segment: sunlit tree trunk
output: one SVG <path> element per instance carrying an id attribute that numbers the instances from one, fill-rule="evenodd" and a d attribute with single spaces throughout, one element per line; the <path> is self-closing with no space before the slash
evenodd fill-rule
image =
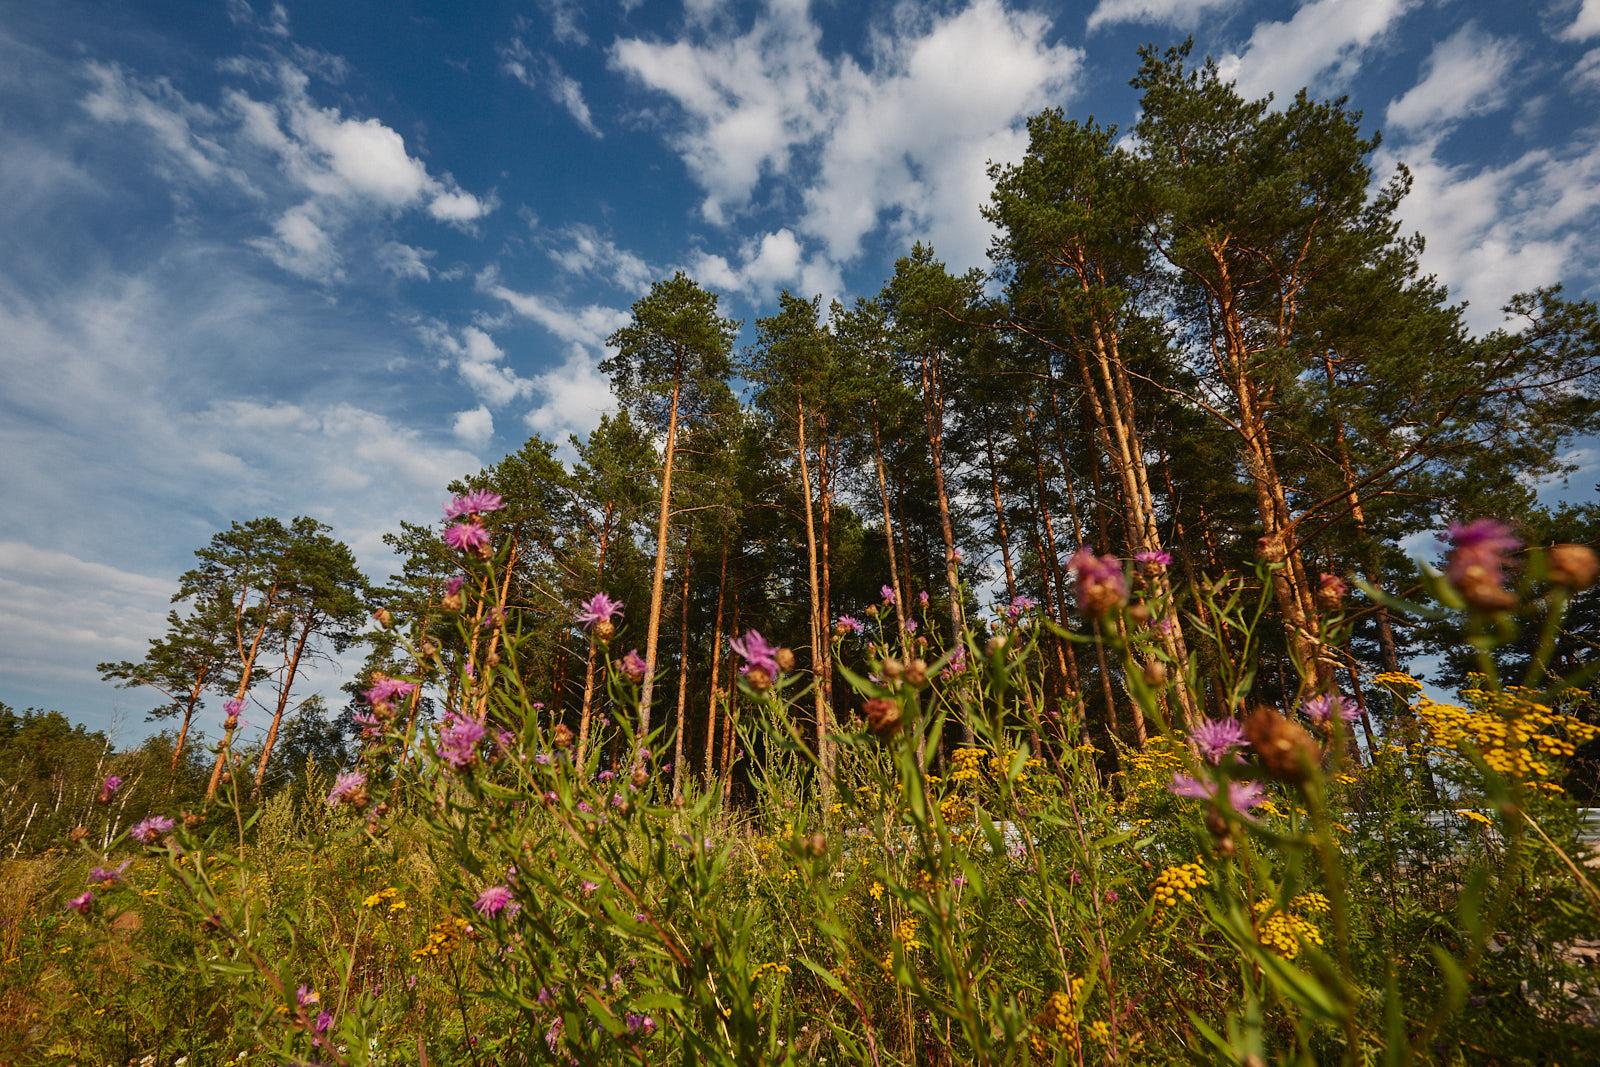
<path id="1" fill-rule="evenodd" d="M 642 740 L 649 732 L 660 622 L 664 593 L 666 561 L 670 519 L 671 486 L 678 420 L 681 383 L 681 378 L 674 380 L 670 401 L 668 427 L 665 446 L 651 603 L 647 629 L 645 661 L 648 667 L 641 688 L 639 707 L 639 734 Z"/>
<path id="2" fill-rule="evenodd" d="M 692 548 L 687 538 L 684 546 L 682 568 L 683 572 L 680 622 L 681 628 L 680 661 L 672 776 L 672 795 L 675 802 L 682 798 L 682 770 L 687 722 L 686 718 L 688 679 L 690 668 L 690 642 L 689 619 L 690 585 L 692 562 Z"/>
<path id="3" fill-rule="evenodd" d="M 269 588 L 261 607 L 263 620 L 253 637 L 247 653 L 244 649 L 242 622 L 244 610 L 248 597 L 248 589 L 243 592 L 236 610 L 235 623 L 236 646 L 241 654 L 242 667 L 240 681 L 234 699 L 242 701 L 248 691 L 261 641 L 270 621 L 271 610 L 279 587 L 275 584 Z M 208 783 L 206 798 L 208 802 L 213 799 L 220 783 L 236 727 L 225 727 L 224 736 Z"/>
<path id="4" fill-rule="evenodd" d="M 315 625 L 314 619 L 308 618 L 303 624 L 292 651 L 286 661 L 284 678 L 280 686 L 275 710 L 256 769 L 254 779 L 256 790 L 260 789 L 268 762 L 276 742 L 282 719 L 304 650 Z"/>
<path id="5" fill-rule="evenodd" d="M 891 514 L 890 497 L 882 449 L 880 424 L 875 406 L 871 418 L 874 459 L 883 518 L 887 557 L 890 571 L 890 586 L 895 595 L 895 608 L 901 641 L 906 639 L 905 591 L 902 587 L 896 550 L 895 527 Z"/>
<path id="6" fill-rule="evenodd" d="M 714 755 L 717 729 L 721 652 L 728 567 L 729 541 L 725 536 L 722 548 L 719 570 L 718 592 L 712 643 L 708 709 L 706 719 L 706 731 L 704 743 L 704 779 L 708 787 L 715 779 Z"/>
<path id="7" fill-rule="evenodd" d="M 825 800 L 831 797 L 833 769 L 828 735 L 830 728 L 825 689 L 821 681 L 824 672 L 832 670 L 826 658 L 822 631 L 817 540 L 805 434 L 806 416 L 803 398 L 797 395 L 796 405 L 797 435 L 796 457 L 799 466 L 806 528 L 809 589 L 811 660 L 814 679 L 813 686 L 821 793 Z"/>

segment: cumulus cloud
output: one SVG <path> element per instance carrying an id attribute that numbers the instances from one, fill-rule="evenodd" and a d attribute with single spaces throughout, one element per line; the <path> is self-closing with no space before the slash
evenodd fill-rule
<path id="1" fill-rule="evenodd" d="M 613 239 L 585 224 L 575 224 L 556 231 L 546 249 L 547 256 L 563 271 L 572 276 L 602 279 L 629 293 L 642 292 L 656 278 L 657 272 L 642 257 L 617 245 Z"/>
<path id="2" fill-rule="evenodd" d="M 827 300 L 837 296 L 844 286 L 838 266 L 823 255 L 806 253 L 792 229 L 781 229 L 747 241 L 733 263 L 721 255 L 698 251 L 683 269 L 704 284 L 728 292 L 738 292 L 757 299 L 767 298 L 777 288 L 788 288 L 807 297 L 821 295 Z"/>
<path id="3" fill-rule="evenodd" d="M 1404 14 L 1416 6 L 1418 0 L 1308 0 L 1288 20 L 1258 23 L 1242 52 L 1222 57 L 1218 65 L 1224 77 L 1236 81 L 1243 96 L 1256 99 L 1270 92 L 1284 99 L 1304 86 L 1324 83 L 1341 85 L 1349 81 L 1362 64 L 1369 49 L 1379 42 Z"/>
<path id="4" fill-rule="evenodd" d="M 1467 117 L 1496 110 L 1506 105 L 1513 82 L 1512 71 L 1520 52 L 1516 42 L 1488 35 L 1469 22 L 1434 48 L 1425 65 L 1423 77 L 1415 86 L 1389 104 L 1386 114 L 1386 125 L 1408 131 L 1419 131 Z"/>
<path id="5" fill-rule="evenodd" d="M 1575 41 L 1586 40 L 1600 35 L 1600 0 L 1583 0 L 1575 14 L 1572 22 L 1562 29 L 1558 35 L 1561 39 Z"/>
<path id="6" fill-rule="evenodd" d="M 1587 90 L 1593 90 L 1600 89 L 1600 48 L 1596 48 L 1587 52 L 1574 67 L 1572 74 L 1572 81 L 1575 86 Z"/>
<path id="7" fill-rule="evenodd" d="M 560 365 L 534 377 L 535 392 L 542 401 L 526 413 L 524 420 L 530 430 L 558 444 L 564 444 L 569 434 L 585 436 L 597 426 L 602 416 L 617 410 L 617 402 L 607 378 L 598 370 L 598 359 L 593 352 L 579 345 L 573 345 Z"/>
<path id="8" fill-rule="evenodd" d="M 571 307 L 552 297 L 516 291 L 500 283 L 492 271 L 487 271 L 479 277 L 479 287 L 490 296 L 502 301 L 516 314 L 534 321 L 560 339 L 597 349 L 603 346 L 605 339 L 629 320 L 628 312 L 599 304 Z"/>
<path id="9" fill-rule="evenodd" d="M 1169 25 L 1186 28 L 1195 26 L 1202 15 L 1212 10 L 1233 6 L 1238 0 L 1101 0 L 1089 16 L 1087 28 L 1092 31 L 1104 25 L 1120 23 L 1144 23 Z"/>
<path id="10" fill-rule="evenodd" d="M 422 336 L 434 348 L 452 359 L 462 380 L 484 404 L 497 409 L 530 394 L 533 384 L 504 363 L 505 352 L 486 331 L 477 326 L 468 325 L 455 334 L 439 323 L 428 323 L 421 327 Z"/>
<path id="11" fill-rule="evenodd" d="M 1051 22 L 1040 14 L 1009 9 L 998 0 L 978 0 L 949 15 L 899 8 L 892 30 L 875 33 L 868 62 L 823 55 L 820 29 L 803 2 L 780 3 L 758 16 L 744 34 L 710 33 L 691 23 L 677 40 L 622 39 L 612 47 L 611 63 L 644 87 L 673 99 L 683 120 L 670 141 L 705 194 L 700 213 L 717 224 L 749 205 L 763 179 L 781 176 L 803 187 L 804 211 L 797 231 L 820 241 L 834 262 L 854 259 L 864 238 L 886 222 L 902 231 L 926 233 L 952 261 L 962 264 L 981 262 L 989 234 L 977 211 L 987 194 L 986 163 L 993 158 L 1014 158 L 1025 142 L 1022 121 L 1043 106 L 1062 102 L 1076 82 L 1083 58 L 1081 49 L 1046 44 Z"/>
<path id="12" fill-rule="evenodd" d="M 452 432 L 463 444 L 473 448 L 482 448 L 491 440 L 494 430 L 493 417 L 488 407 L 480 404 L 478 407 L 457 413 L 452 424 Z"/>
<path id="13" fill-rule="evenodd" d="M 399 242 L 390 241 L 379 247 L 376 259 L 377 265 L 383 270 L 397 278 L 427 281 L 432 276 L 428 261 L 436 255 L 432 250 L 424 249 Z"/>

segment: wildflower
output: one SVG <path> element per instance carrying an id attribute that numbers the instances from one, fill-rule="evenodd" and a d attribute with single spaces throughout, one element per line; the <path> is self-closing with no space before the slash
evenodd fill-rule
<path id="1" fill-rule="evenodd" d="M 132 861 L 128 859 L 115 868 L 95 867 L 88 873 L 87 884 L 104 889 L 109 888 L 121 881 L 123 876 L 131 865 Z"/>
<path id="2" fill-rule="evenodd" d="M 513 891 L 507 886 L 502 884 L 488 887 L 475 899 L 474 910 L 491 919 L 508 909 L 514 914 L 518 907 L 513 898 Z"/>
<path id="3" fill-rule="evenodd" d="M 1085 544 L 1068 561 L 1068 569 L 1076 576 L 1080 612 L 1088 618 L 1098 618 L 1126 602 L 1128 594 L 1127 580 L 1119 560 L 1112 555 L 1096 556 L 1090 547 Z"/>
<path id="4" fill-rule="evenodd" d="M 586 894 L 592 893 L 599 888 L 598 884 L 592 881 L 586 879 L 581 881 L 579 887 L 582 892 Z"/>
<path id="5" fill-rule="evenodd" d="M 894 588 L 886 584 L 881 587 L 880 592 L 883 603 L 888 604 L 893 604 L 896 599 L 896 594 Z"/>
<path id="6" fill-rule="evenodd" d="M 898 702 L 888 698 L 878 697 L 867 701 L 863 708 L 869 731 L 878 737 L 885 738 L 895 733 L 902 724 L 902 714 Z"/>
<path id="7" fill-rule="evenodd" d="M 1335 716 L 1347 723 L 1357 722 L 1360 718 L 1360 710 L 1354 703 L 1337 693 L 1321 695 L 1303 701 L 1301 712 L 1318 725 L 1328 725 Z"/>
<path id="8" fill-rule="evenodd" d="M 919 594 L 919 603 L 921 607 L 925 609 L 929 604 L 930 599 L 928 591 L 921 591 Z"/>
<path id="9" fill-rule="evenodd" d="M 918 622 L 914 617 L 906 620 L 906 633 L 914 635 L 918 629 Z"/>
<path id="10" fill-rule="evenodd" d="M 240 715 L 244 705 L 243 699 L 238 698 L 227 700 L 223 707 L 225 715 L 224 729 L 231 730 L 238 726 Z"/>
<path id="11" fill-rule="evenodd" d="M 296 1006 L 302 1009 L 320 1003 L 320 995 L 306 985 L 302 984 L 297 989 L 295 994 Z"/>
<path id="12" fill-rule="evenodd" d="M 1523 546 L 1505 524 L 1489 518 L 1481 518 L 1468 523 L 1452 523 L 1441 539 L 1452 545 L 1445 571 L 1449 580 L 1472 607 L 1484 610 L 1505 610 L 1515 605 L 1515 597 L 1503 587 L 1506 557 Z"/>
<path id="13" fill-rule="evenodd" d="M 363 694 L 368 703 L 374 707 L 387 707 L 394 699 L 408 696 L 419 688 L 417 683 L 384 677 L 380 677 Z"/>
<path id="14" fill-rule="evenodd" d="M 625 1015 L 625 1022 L 630 1034 L 648 1037 L 656 1031 L 656 1024 L 651 1016 L 630 1012 Z"/>
<path id="15" fill-rule="evenodd" d="M 1274 708 L 1263 705 L 1257 707 L 1243 723 L 1244 736 L 1260 758 L 1264 767 L 1271 776 L 1281 781 L 1297 783 L 1303 782 L 1318 759 L 1318 750 L 1310 735 L 1302 726 L 1288 720 Z"/>
<path id="16" fill-rule="evenodd" d="M 1028 596 L 1019 594 L 1012 599 L 1007 609 L 1007 614 L 1012 620 L 1016 620 L 1024 613 L 1031 610 L 1037 606 L 1037 602 Z"/>
<path id="17" fill-rule="evenodd" d="M 1145 550 L 1136 553 L 1134 557 L 1135 561 L 1153 568 L 1160 568 L 1170 566 L 1173 557 L 1166 550 Z"/>
<path id="18" fill-rule="evenodd" d="M 608 640 L 615 632 L 614 618 L 622 614 L 622 603 L 611 598 L 606 594 L 600 591 L 583 604 L 575 620 L 588 628 L 601 640 Z"/>
<path id="19" fill-rule="evenodd" d="M 941 678 L 948 680 L 958 675 L 967 669 L 966 648 L 958 645 L 941 674 Z"/>
<path id="20" fill-rule="evenodd" d="M 1152 897 L 1160 908 L 1170 908 L 1176 905 L 1180 899 L 1187 902 L 1193 902 L 1193 891 L 1210 884 L 1208 875 L 1203 867 L 1196 862 L 1167 867 L 1157 877 L 1152 885 Z"/>
<path id="21" fill-rule="evenodd" d="M 445 721 L 439 728 L 438 750 L 441 757 L 457 770 L 463 770 L 473 765 L 478 759 L 478 747 L 487 732 L 481 723 L 452 711 L 446 714 Z"/>
<path id="22" fill-rule="evenodd" d="M 1547 562 L 1549 579 L 1554 583 L 1576 591 L 1581 591 L 1592 587 L 1600 573 L 1600 560 L 1591 548 L 1577 544 L 1556 544 L 1549 549 Z"/>
<path id="23" fill-rule="evenodd" d="M 621 672 L 626 679 L 636 684 L 641 683 L 649 672 L 648 664 L 635 649 L 629 651 L 622 661 L 621 666 Z"/>
<path id="24" fill-rule="evenodd" d="M 1264 800 L 1264 791 L 1259 784 L 1252 782 L 1235 782 L 1229 781 L 1227 791 L 1228 804 L 1236 812 L 1247 814 Z M 1215 782 L 1176 774 L 1168 788 L 1175 795 L 1191 799 L 1214 800 L 1220 791 Z"/>
<path id="25" fill-rule="evenodd" d="M 766 689 L 781 671 L 777 657 L 779 649 L 773 646 L 757 631 L 752 629 L 746 632 L 743 638 L 730 639 L 730 648 L 744 660 L 743 672 L 752 688 L 759 690 Z"/>
<path id="26" fill-rule="evenodd" d="M 326 799 L 329 806 L 337 806 L 341 803 L 347 803 L 358 810 L 365 806 L 367 799 L 366 791 L 367 777 L 365 773 L 359 770 L 353 770 L 338 775 Z"/>
<path id="27" fill-rule="evenodd" d="M 462 552 L 475 552 L 486 558 L 490 541 L 489 533 L 481 526 L 469 523 L 458 523 L 447 528 L 443 536 L 446 543 L 456 550 Z"/>
<path id="28" fill-rule="evenodd" d="M 318 1015 L 314 1025 L 314 1032 L 316 1036 L 320 1037 L 325 1034 L 331 1027 L 334 1018 L 330 1012 L 323 1010 Z"/>
<path id="29" fill-rule="evenodd" d="M 445 587 L 447 596 L 455 596 L 460 593 L 467 579 L 465 575 L 455 575 L 448 580 Z"/>
<path id="30" fill-rule="evenodd" d="M 861 634 L 864 630 L 864 625 L 860 620 L 848 615 L 842 615 L 835 621 L 835 629 L 842 636 L 846 634 Z"/>
<path id="31" fill-rule="evenodd" d="M 1220 764 L 1229 753 L 1246 744 L 1242 725 L 1235 719 L 1205 720 L 1191 732 L 1191 739 L 1206 759 L 1213 764 Z"/>
<path id="32" fill-rule="evenodd" d="M 599 771 L 596 777 L 598 781 L 607 782 L 614 780 L 616 776 L 616 771 L 609 769 Z"/>
<path id="33" fill-rule="evenodd" d="M 1318 588 L 1315 595 L 1318 605 L 1326 611 L 1335 611 L 1340 608 L 1348 591 L 1348 584 L 1339 576 L 1329 573 L 1322 573 L 1319 577 Z"/>
<path id="34" fill-rule="evenodd" d="M 104 780 L 96 802 L 102 804 L 108 804 L 113 796 L 122 786 L 123 780 L 120 776 L 113 774 L 107 776 Z"/>
<path id="35" fill-rule="evenodd" d="M 87 890 L 80 895 L 68 901 L 67 907 L 81 915 L 87 915 L 92 908 L 94 898 L 92 891 Z"/>
<path id="36" fill-rule="evenodd" d="M 130 830 L 130 836 L 141 843 L 147 845 L 153 845 L 164 835 L 171 831 L 174 826 L 173 820 L 167 817 L 158 815 L 148 817 L 133 826 Z"/>
<path id="37" fill-rule="evenodd" d="M 504 506 L 502 495 L 486 490 L 477 490 L 463 495 L 454 497 L 444 505 L 444 519 L 452 521 L 459 518 L 487 513 L 499 510 Z"/>

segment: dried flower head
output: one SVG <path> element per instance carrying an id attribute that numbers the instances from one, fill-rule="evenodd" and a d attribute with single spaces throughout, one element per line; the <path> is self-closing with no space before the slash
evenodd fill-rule
<path id="1" fill-rule="evenodd" d="M 1302 726 L 1287 719 L 1276 709 L 1263 705 L 1257 707 L 1243 722 L 1243 731 L 1246 739 L 1255 751 L 1268 774 L 1278 780 L 1293 783 L 1304 783 L 1319 759 L 1319 751 L 1312 737 Z"/>

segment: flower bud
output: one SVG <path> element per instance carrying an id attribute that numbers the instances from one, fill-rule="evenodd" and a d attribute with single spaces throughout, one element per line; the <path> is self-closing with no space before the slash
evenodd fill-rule
<path id="1" fill-rule="evenodd" d="M 571 729 L 563 723 L 556 725 L 552 732 L 552 745 L 559 750 L 570 748 L 574 741 L 574 735 Z"/>
<path id="2" fill-rule="evenodd" d="M 904 665 L 900 660 L 891 658 L 884 661 L 881 667 L 881 672 L 884 678 L 890 681 L 898 681 L 904 673 Z"/>
<path id="3" fill-rule="evenodd" d="M 608 642 L 612 639 L 616 632 L 614 623 L 607 619 L 602 619 L 594 624 L 592 632 L 597 640 L 603 644 Z"/>
<path id="4" fill-rule="evenodd" d="M 794 669 L 796 661 L 795 653 L 787 647 L 780 647 L 773 655 L 780 672 L 788 672 Z"/>
<path id="5" fill-rule="evenodd" d="M 919 688 L 927 684 L 927 672 L 928 666 L 925 660 L 916 657 L 905 665 L 904 676 L 906 681 L 912 685 Z"/>
<path id="6" fill-rule="evenodd" d="M 1129 607 L 1127 611 L 1127 619 L 1138 629 L 1142 629 L 1148 626 L 1152 618 L 1152 614 L 1149 608 L 1144 602 L 1140 601 Z"/>
<path id="7" fill-rule="evenodd" d="M 1145 682 L 1152 687 L 1159 688 L 1165 687 L 1168 681 L 1168 672 L 1166 666 L 1160 659 L 1151 658 L 1144 663 L 1142 672 Z"/>
<path id="8" fill-rule="evenodd" d="M 771 687 L 773 680 L 771 674 L 763 667 L 756 666 L 749 669 L 745 674 L 745 678 L 750 687 L 758 692 L 763 692 Z"/>
<path id="9" fill-rule="evenodd" d="M 69 839 L 74 843 L 81 843 L 88 837 L 89 833 L 88 828 L 82 825 L 77 825 L 69 833 Z"/>
<path id="10" fill-rule="evenodd" d="M 811 835 L 806 843 L 807 854 L 813 857 L 821 857 L 827 855 L 827 841 L 825 835 L 819 832 Z"/>
<path id="11" fill-rule="evenodd" d="M 372 613 L 372 617 L 383 629 L 389 629 L 393 623 L 393 618 L 392 614 L 388 609 L 380 607 Z"/>
<path id="12" fill-rule="evenodd" d="M 459 591 L 457 592 L 448 594 L 441 598 L 441 606 L 446 612 L 455 613 L 460 612 L 463 606 L 463 598 Z"/>
<path id="13" fill-rule="evenodd" d="M 1569 543 L 1552 545 L 1548 554 L 1548 567 L 1549 577 L 1552 582 L 1575 591 L 1583 591 L 1593 586 L 1600 575 L 1600 561 L 1593 550 L 1587 546 Z"/>
<path id="14" fill-rule="evenodd" d="M 991 657 L 1001 653 L 1005 650 L 1007 642 L 1005 635 L 1001 634 L 995 634 L 989 638 L 986 644 L 986 652 Z"/>
<path id="15" fill-rule="evenodd" d="M 1276 709 L 1263 705 L 1257 707 L 1243 722 L 1244 733 L 1268 774 L 1278 780 L 1291 783 L 1303 783 L 1318 760 L 1319 751 L 1309 732 L 1302 726 L 1287 719 Z"/>
<path id="16" fill-rule="evenodd" d="M 642 763 L 635 765 L 630 779 L 633 786 L 637 789 L 642 789 L 649 783 L 649 773 Z"/>
<path id="17" fill-rule="evenodd" d="M 1316 595 L 1317 604 L 1324 611 L 1332 612 L 1340 609 L 1348 592 L 1348 584 L 1339 576 L 1329 573 L 1322 573 L 1319 577 L 1319 583 Z"/>
<path id="18" fill-rule="evenodd" d="M 867 700 L 863 709 L 869 730 L 875 735 L 881 738 L 886 738 L 894 734 L 902 725 L 902 714 L 898 702 L 888 698 L 879 697 Z"/>

